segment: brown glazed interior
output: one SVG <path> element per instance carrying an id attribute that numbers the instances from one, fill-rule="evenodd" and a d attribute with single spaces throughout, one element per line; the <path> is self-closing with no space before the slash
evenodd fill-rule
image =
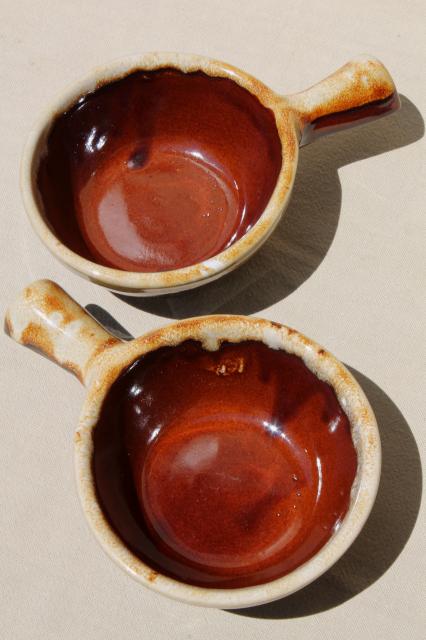
<path id="1" fill-rule="evenodd" d="M 98 500 L 109 523 L 130 550 L 155 570 L 189 584 L 213 588 L 244 587 L 264 583 L 287 574 L 310 558 L 323 546 L 338 527 L 349 506 L 351 488 L 356 474 L 357 458 L 352 440 L 349 421 L 339 404 L 333 388 L 311 372 L 299 357 L 268 347 L 261 342 L 223 343 L 218 351 L 205 351 L 197 341 L 187 341 L 176 347 L 162 347 L 138 359 L 115 381 L 106 397 L 94 433 L 93 471 Z"/>
<path id="2" fill-rule="evenodd" d="M 258 220 L 271 197 L 282 163 L 281 145 L 272 111 L 262 106 L 256 97 L 230 79 L 207 76 L 202 72 L 184 73 L 173 68 L 151 71 L 137 70 L 82 97 L 64 113 L 57 116 L 48 135 L 46 152 L 41 159 L 37 175 L 37 184 L 47 221 L 58 238 L 73 251 L 100 264 L 128 271 L 153 272 L 175 269 L 195 264 L 219 253 L 245 234 Z"/>

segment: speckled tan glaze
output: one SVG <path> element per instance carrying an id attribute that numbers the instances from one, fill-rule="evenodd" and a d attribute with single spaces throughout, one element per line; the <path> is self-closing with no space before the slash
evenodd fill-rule
<path id="1" fill-rule="evenodd" d="M 371 101 L 384 99 L 395 92 L 395 86 L 389 74 L 380 62 L 370 57 L 362 57 L 347 64 L 325 80 L 304 92 L 289 96 L 279 95 L 250 75 L 223 62 L 190 54 L 164 53 L 149 53 L 120 60 L 98 69 L 64 93 L 40 119 L 31 132 L 24 152 L 21 168 L 21 188 L 25 207 L 34 229 L 52 253 L 72 270 L 94 282 L 115 291 L 136 295 L 158 295 L 196 287 L 213 280 L 230 271 L 249 258 L 269 236 L 279 221 L 289 201 L 297 167 L 299 145 L 304 128 L 319 117 L 363 106 Z M 36 174 L 40 157 L 45 149 L 46 139 L 54 117 L 63 112 L 81 96 L 108 82 L 118 79 L 137 69 L 152 70 L 171 67 L 186 72 L 201 71 L 211 76 L 229 78 L 256 96 L 261 103 L 273 112 L 282 148 L 282 166 L 272 196 L 257 223 L 240 239 L 224 251 L 198 264 L 176 270 L 153 273 L 130 272 L 99 265 L 76 254 L 59 241 L 45 220 L 42 203 L 36 187 Z"/>
<path id="2" fill-rule="evenodd" d="M 349 62 L 324 80 L 305 91 L 288 97 L 290 105 L 297 113 L 303 127 L 306 123 L 310 123 L 326 115 L 340 112 L 359 107 L 365 104 L 385 99 L 396 91 L 393 81 L 388 72 L 381 62 L 369 56 L 362 56 Z"/>
<path id="3" fill-rule="evenodd" d="M 347 369 L 330 353 L 295 330 L 270 321 L 240 316 L 209 316 L 180 321 L 125 343 L 116 340 L 99 325 L 56 284 L 45 280 L 31 284 L 9 309 L 6 320 L 7 331 L 17 342 L 35 347 L 70 370 L 78 372 L 88 391 L 74 439 L 77 483 L 84 512 L 92 529 L 105 551 L 138 582 L 162 594 L 184 602 L 218 608 L 236 608 L 252 606 L 282 598 L 305 586 L 329 569 L 348 548 L 359 533 L 373 506 L 380 477 L 381 453 L 378 429 L 372 410 L 362 390 Z M 350 507 L 340 527 L 314 557 L 286 576 L 262 585 L 239 589 L 208 589 L 181 583 L 154 571 L 131 553 L 112 530 L 104 516 L 96 498 L 91 462 L 93 448 L 92 431 L 97 421 L 103 400 L 111 385 L 123 369 L 140 356 L 161 346 L 176 345 L 188 339 L 199 340 L 207 350 L 216 350 L 223 341 L 258 340 L 274 349 L 281 349 L 301 357 L 309 369 L 333 387 L 340 403 L 350 420 L 352 435 L 358 458 L 357 474 L 352 490 Z"/>

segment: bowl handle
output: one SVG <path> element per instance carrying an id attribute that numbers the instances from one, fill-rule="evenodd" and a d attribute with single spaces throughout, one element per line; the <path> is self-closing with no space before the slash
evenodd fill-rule
<path id="1" fill-rule="evenodd" d="M 295 112 L 301 132 L 300 146 L 303 146 L 324 135 L 375 119 L 396 110 L 400 107 L 399 97 L 394 83 L 388 71 L 380 61 L 370 56 L 362 56 L 347 63 L 333 74 L 307 90 L 285 97 L 289 105 Z"/>
<path id="2" fill-rule="evenodd" d="M 88 382 L 88 375 L 96 358 L 107 349 L 122 342 L 110 334 L 97 322 L 58 285 L 50 280 L 40 280 L 34 282 L 23 290 L 18 298 L 8 309 L 5 319 L 5 331 L 17 342 L 34 349 L 74 373 L 84 385 Z"/>

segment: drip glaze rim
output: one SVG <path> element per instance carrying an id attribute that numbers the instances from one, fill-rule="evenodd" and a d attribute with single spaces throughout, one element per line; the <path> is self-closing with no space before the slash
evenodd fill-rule
<path id="1" fill-rule="evenodd" d="M 380 478 L 381 458 L 380 438 L 376 421 L 368 401 L 359 385 L 347 369 L 332 355 L 320 346 L 295 330 L 269 321 L 239 316 L 206 316 L 174 323 L 128 343 L 120 343 L 100 355 L 91 368 L 88 393 L 75 436 L 75 459 L 77 483 L 82 506 L 91 527 L 101 545 L 108 555 L 137 581 L 162 594 L 180 601 L 203 606 L 229 609 L 258 605 L 287 596 L 310 583 L 330 568 L 345 552 L 360 532 L 373 506 Z M 124 369 L 144 354 L 164 346 L 175 346 L 189 339 L 196 340 L 208 351 L 217 350 L 222 342 L 244 342 L 250 340 L 260 341 L 272 349 L 280 349 L 300 357 L 308 368 L 319 378 L 333 387 L 340 405 L 348 417 L 358 461 L 357 472 L 352 488 L 349 508 L 340 526 L 322 548 L 310 559 L 285 576 L 260 585 L 242 588 L 220 589 L 194 586 L 180 582 L 155 571 L 132 553 L 113 530 L 98 504 L 92 465 L 93 444 L 92 431 L 97 423 L 103 401 L 110 387 Z"/>
<path id="2" fill-rule="evenodd" d="M 38 121 L 30 132 L 22 158 L 20 176 L 21 191 L 26 211 L 34 230 L 50 251 L 69 268 L 95 283 L 116 291 L 132 295 L 158 295 L 196 287 L 222 276 L 249 258 L 272 233 L 288 203 L 294 182 L 298 158 L 299 134 L 295 113 L 290 109 L 285 98 L 275 93 L 261 82 L 245 72 L 223 62 L 192 54 L 168 53 L 148 53 L 127 57 L 98 68 L 60 95 Z M 212 257 L 196 264 L 174 270 L 150 273 L 126 271 L 104 266 L 80 256 L 62 243 L 52 231 L 43 214 L 43 204 L 37 188 L 37 174 L 40 156 L 45 152 L 47 138 L 55 117 L 67 111 L 82 96 L 94 91 L 99 87 L 127 76 L 138 70 L 152 71 L 169 68 L 186 73 L 201 71 L 209 76 L 227 78 L 235 82 L 255 96 L 262 105 L 273 112 L 282 151 L 282 164 L 274 190 L 266 207 L 253 227 L 231 246 Z"/>

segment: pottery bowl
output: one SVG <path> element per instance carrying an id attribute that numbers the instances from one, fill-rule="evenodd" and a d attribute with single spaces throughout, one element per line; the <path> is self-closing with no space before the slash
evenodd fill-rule
<path id="1" fill-rule="evenodd" d="M 394 83 L 381 62 L 366 56 L 351 61 L 325 80 L 304 92 L 282 97 L 245 72 L 218 61 L 194 55 L 157 53 L 127 58 L 98 69 L 64 93 L 40 119 L 30 134 L 22 160 L 21 185 L 25 207 L 35 231 L 54 255 L 78 274 L 113 290 L 134 295 L 156 295 L 196 287 L 229 272 L 252 255 L 273 231 L 288 204 L 296 171 L 299 147 L 326 133 L 385 115 L 400 105 Z"/>
<path id="2" fill-rule="evenodd" d="M 374 415 L 363 392 L 348 370 L 330 353 L 295 330 L 263 319 L 239 316 L 210 316 L 180 321 L 125 343 L 110 335 L 54 283 L 42 280 L 27 287 L 7 312 L 6 329 L 15 340 L 41 352 L 73 372 L 87 386 L 87 395 L 74 437 L 77 485 L 85 516 L 104 550 L 139 583 L 164 595 L 193 604 L 223 608 L 249 607 L 287 596 L 319 577 L 346 551 L 360 531 L 373 506 L 380 475 L 380 440 Z"/>

